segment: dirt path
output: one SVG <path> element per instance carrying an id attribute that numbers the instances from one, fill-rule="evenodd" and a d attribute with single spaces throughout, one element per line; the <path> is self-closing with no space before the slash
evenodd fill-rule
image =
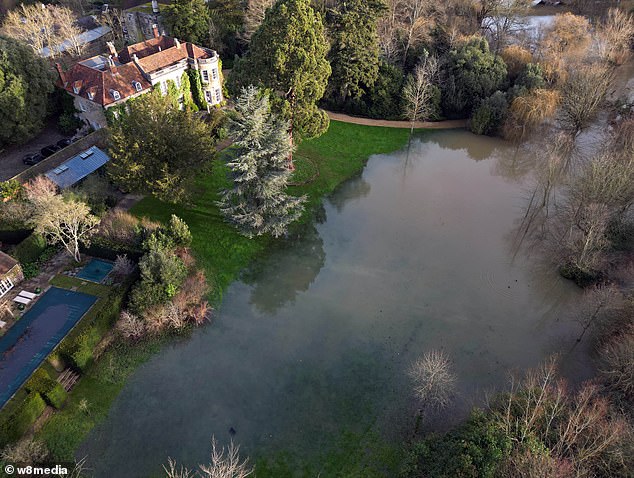
<path id="1" fill-rule="evenodd" d="M 327 111 L 327 113 L 331 120 L 339 121 L 347 123 L 369 126 L 378 126 L 396 128 L 410 128 L 411 126 L 409 121 L 378 120 L 374 119 L 355 117 L 344 114 Z M 414 122 L 414 128 L 439 129 L 446 129 L 465 128 L 468 120 L 445 120 L 447 121 L 429 122 Z"/>

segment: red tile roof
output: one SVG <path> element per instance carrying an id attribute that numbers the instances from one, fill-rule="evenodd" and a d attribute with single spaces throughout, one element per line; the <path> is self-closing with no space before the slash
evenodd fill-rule
<path id="1" fill-rule="evenodd" d="M 18 262 L 10 256 L 1 251 L 0 252 L 0 275 L 8 273 Z"/>
<path id="2" fill-rule="evenodd" d="M 107 66 L 107 61 L 103 68 L 98 67 L 104 57 L 94 57 L 76 64 L 62 75 L 64 79 L 59 82 L 60 86 L 68 91 L 105 106 L 115 102 L 111 92 L 115 90 L 119 92 L 121 100 L 139 93 L 133 83 L 137 82 L 141 84 L 141 92 L 151 88 L 151 84 L 145 79 L 144 75 L 166 67 L 188 58 L 194 59 L 212 58 L 216 53 L 187 42 L 183 42 L 176 46 L 177 41 L 173 38 L 163 36 L 128 46 L 119 52 L 117 66 L 111 68 Z M 133 60 L 135 54 L 137 58 L 138 67 Z M 92 98 L 88 97 L 88 92 L 94 94 Z M 77 90 L 76 94 L 73 85 Z"/>
<path id="3" fill-rule="evenodd" d="M 175 43 L 173 38 L 164 36 L 159 36 L 161 37 L 151 39 L 128 46 L 119 52 L 119 58 L 122 63 L 127 63 L 132 61 L 133 55 L 136 54 L 138 58 L 143 58 L 157 53 L 172 47 Z"/>
<path id="4" fill-rule="evenodd" d="M 179 48 L 175 46 L 154 54 L 138 59 L 138 63 L 144 72 L 149 73 L 153 72 L 186 59 L 188 56 L 187 50 L 185 46 L 181 44 Z"/>
<path id="5" fill-rule="evenodd" d="M 113 68 L 106 67 L 103 71 L 77 62 L 65 75 L 68 82 L 63 86 L 65 90 L 105 106 L 118 101 L 113 98 L 112 91 L 118 91 L 121 100 L 139 93 L 135 87 L 134 82 L 141 83 L 141 91 L 150 89 L 151 85 L 143 76 L 134 63 L 121 64 Z M 92 99 L 88 96 L 88 91 L 94 95 Z M 77 87 L 77 94 L 74 90 L 73 86 Z"/>

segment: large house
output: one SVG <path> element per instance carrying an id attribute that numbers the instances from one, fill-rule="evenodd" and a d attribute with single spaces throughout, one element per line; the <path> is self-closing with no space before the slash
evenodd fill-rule
<path id="1" fill-rule="evenodd" d="M 202 87 L 208 108 L 220 104 L 223 100 L 219 56 L 215 51 L 173 38 L 159 35 L 155 26 L 154 37 L 146 41 L 130 45 L 118 52 L 111 43 L 108 45 L 110 52 L 109 56 L 98 55 L 79 62 L 65 72 L 58 64 L 60 79 L 59 85 L 75 97 L 75 104 L 79 117 L 96 129 L 106 126 L 105 110 L 123 103 L 129 99 L 145 93 L 157 86 L 165 95 L 168 90 L 168 81 L 173 81 L 179 88 L 183 74 L 189 69 L 194 69 L 200 72 Z"/>

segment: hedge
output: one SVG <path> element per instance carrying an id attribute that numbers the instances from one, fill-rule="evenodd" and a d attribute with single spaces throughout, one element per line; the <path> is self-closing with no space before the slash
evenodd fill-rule
<path id="1" fill-rule="evenodd" d="M 118 243 L 111 242 L 99 237 L 96 237 L 92 239 L 89 247 L 82 246 L 81 251 L 91 256 L 114 261 L 117 257 L 125 254 L 130 259 L 137 262 L 143 254 L 142 250 L 134 248 Z"/>
<path id="2" fill-rule="evenodd" d="M 4 422 L 0 424 L 0 446 L 4 446 L 17 440 L 22 437 L 41 415 L 46 407 L 46 403 L 39 393 L 29 393 L 15 413 L 8 417 Z"/>
<path id="3" fill-rule="evenodd" d="M 113 327 L 119 316 L 123 300 L 136 277 L 132 276 L 125 284 L 112 289 L 108 296 L 100 299 L 98 303 L 99 309 L 91 318 L 85 317 L 78 325 L 62 342 L 59 348 L 59 352 L 61 356 L 79 370 L 84 371 L 89 367 L 93 360 L 94 349 L 106 333 Z"/>
<path id="4" fill-rule="evenodd" d="M 8 228 L 4 229 L 0 229 L 0 242 L 10 244 L 18 244 L 29 236 L 33 231 L 29 229 L 17 228 L 14 229 Z M 3 227 L 6 227 L 6 224 L 3 224 Z"/>
<path id="5" fill-rule="evenodd" d="M 51 378 L 49 374 L 42 368 L 38 368 L 32 375 L 26 383 L 25 387 L 29 392 L 36 393 L 44 394 L 54 388 L 57 382 Z"/>
<path id="6" fill-rule="evenodd" d="M 67 392 L 60 383 L 55 382 L 55 386 L 44 394 L 46 402 L 57 409 L 60 409 L 67 397 Z"/>
<path id="7" fill-rule="evenodd" d="M 45 238 L 38 234 L 34 233 L 16 245 L 13 251 L 13 254 L 16 259 L 23 264 L 36 262 L 47 247 L 47 244 Z"/>

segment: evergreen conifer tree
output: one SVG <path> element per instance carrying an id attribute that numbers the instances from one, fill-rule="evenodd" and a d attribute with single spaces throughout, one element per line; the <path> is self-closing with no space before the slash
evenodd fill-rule
<path id="1" fill-rule="evenodd" d="M 236 101 L 237 118 L 230 121 L 229 129 L 236 148 L 236 154 L 227 164 L 232 174 L 233 188 L 222 191 L 218 204 L 223 215 L 245 235 L 251 237 L 269 233 L 275 237 L 279 237 L 285 233 L 289 224 L 299 218 L 303 209 L 305 198 L 289 196 L 285 191 L 291 172 L 288 167 L 288 158 L 292 148 L 288 140 L 288 124 L 271 112 L 268 97 L 260 92 L 256 87 L 251 86 L 242 90 L 242 94 Z"/>

